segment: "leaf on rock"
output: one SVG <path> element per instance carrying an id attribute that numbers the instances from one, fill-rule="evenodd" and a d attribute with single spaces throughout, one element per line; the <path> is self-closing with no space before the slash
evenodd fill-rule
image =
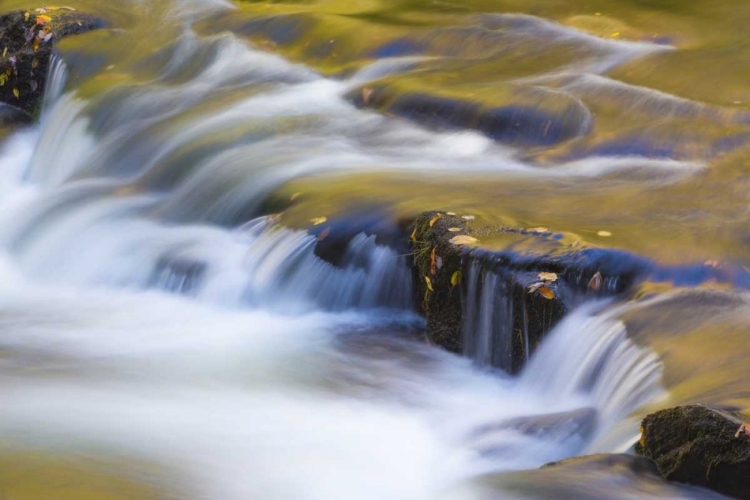
<path id="1" fill-rule="evenodd" d="M 427 287 L 428 290 L 434 292 L 434 291 L 431 280 L 430 279 L 428 276 L 424 276 Z"/>
<path id="2" fill-rule="evenodd" d="M 296 199 L 303 194 L 301 192 L 297 192 L 291 195 L 290 201 L 294 201 Z"/>
<path id="3" fill-rule="evenodd" d="M 534 228 L 528 229 L 529 232 L 534 233 L 544 233 L 549 232 L 549 229 L 545 227 L 538 227 Z"/>
<path id="4" fill-rule="evenodd" d="M 593 290 L 594 291 L 600 291 L 603 285 L 603 278 L 600 272 L 597 272 L 590 280 L 588 284 L 589 289 Z"/>
<path id="5" fill-rule="evenodd" d="M 550 288 L 546 286 L 542 286 L 538 288 L 539 293 L 543 297 L 548 300 L 551 300 L 555 298 L 555 294 L 553 290 Z"/>
<path id="6" fill-rule="evenodd" d="M 324 217 L 319 217 L 311 219 L 310 220 L 315 226 L 320 225 L 326 222 L 327 221 L 327 217 L 323 216 Z"/>
<path id="7" fill-rule="evenodd" d="M 430 272 L 432 275 L 436 275 L 437 273 L 436 256 L 436 247 L 434 247 L 431 252 L 430 257 Z"/>
<path id="8" fill-rule="evenodd" d="M 451 285 L 454 287 L 460 284 L 462 280 L 462 274 L 461 270 L 457 270 L 452 274 L 451 279 Z"/>
<path id="9" fill-rule="evenodd" d="M 19 89 L 14 87 L 12 91 L 14 96 L 18 99 L 20 99 L 20 94 Z"/>
<path id="10" fill-rule="evenodd" d="M 548 282 L 555 282 L 558 280 L 558 276 L 556 273 L 546 272 L 542 272 L 538 274 L 538 278 L 543 281 Z"/>
<path id="11" fill-rule="evenodd" d="M 603 237 L 611 237 L 612 235 L 612 233 L 611 232 L 602 230 L 597 233 L 598 236 Z"/>
<path id="12" fill-rule="evenodd" d="M 453 232 L 458 232 L 462 231 L 462 228 L 454 227 L 452 227 L 448 229 L 448 231 Z"/>
<path id="13" fill-rule="evenodd" d="M 476 243 L 480 240 L 471 236 L 465 235 L 458 235 L 449 240 L 453 245 L 471 245 Z"/>
<path id="14" fill-rule="evenodd" d="M 52 19 L 51 17 L 46 15 L 40 15 L 36 17 L 36 24 L 38 25 L 42 25 L 53 20 Z"/>
<path id="15" fill-rule="evenodd" d="M 439 213 L 433 217 L 430 221 L 429 223 L 429 227 L 433 227 L 436 222 L 442 217 L 442 214 Z"/>
<path id="16" fill-rule="evenodd" d="M 475 219 L 475 216 L 471 215 L 466 215 L 461 217 L 464 219 L 470 221 Z"/>

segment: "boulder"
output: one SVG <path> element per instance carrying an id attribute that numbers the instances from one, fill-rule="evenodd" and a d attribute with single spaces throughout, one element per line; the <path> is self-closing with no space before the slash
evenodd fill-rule
<path id="1" fill-rule="evenodd" d="M 642 423 L 642 436 L 635 450 L 654 461 L 663 477 L 670 480 L 709 488 L 722 494 L 741 499 L 750 499 L 750 431 L 739 414 L 703 406 L 694 405 L 663 410 L 647 416 Z"/>
<path id="2" fill-rule="evenodd" d="M 33 116 L 38 115 L 46 87 L 49 67 L 54 45 L 62 38 L 104 27 L 104 22 L 93 16 L 76 11 L 69 7 L 48 7 L 29 11 L 18 11 L 0 16 L 0 103 L 16 107 Z"/>

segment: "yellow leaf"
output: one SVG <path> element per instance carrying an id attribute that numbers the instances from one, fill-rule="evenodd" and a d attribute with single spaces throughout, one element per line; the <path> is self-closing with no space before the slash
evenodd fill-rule
<path id="1" fill-rule="evenodd" d="M 542 286 L 538 288 L 539 293 L 547 300 L 551 300 L 555 298 L 555 294 L 553 290 L 546 286 Z"/>
<path id="2" fill-rule="evenodd" d="M 425 280 L 428 290 L 434 292 L 434 290 L 431 281 L 429 277 L 425 276 Z"/>
<path id="3" fill-rule="evenodd" d="M 457 227 L 452 227 L 448 229 L 448 231 L 453 232 L 458 232 L 462 231 L 462 229 Z"/>
<path id="4" fill-rule="evenodd" d="M 452 274 L 451 279 L 451 285 L 455 287 L 456 286 L 461 283 L 462 279 L 462 273 L 459 269 Z"/>
<path id="5" fill-rule="evenodd" d="M 24 21 L 28 21 L 29 17 L 30 17 L 30 13 L 29 12 L 25 12 L 24 15 Z"/>
<path id="6" fill-rule="evenodd" d="M 13 90 L 12 91 L 14 96 L 18 99 L 20 99 L 20 93 L 18 89 L 19 88 L 13 88 Z"/>
<path id="7" fill-rule="evenodd" d="M 4 86 L 8 79 L 8 77 L 6 74 L 2 73 L 1 75 L 0 73 L 0 87 L 3 86 Z"/>
<path id="8" fill-rule="evenodd" d="M 310 218 L 310 222 L 311 222 L 316 226 L 324 223 L 327 221 L 327 217 L 319 217 L 311 219 Z"/>
<path id="9" fill-rule="evenodd" d="M 538 278 L 543 281 L 548 282 L 554 282 L 558 280 L 558 277 L 556 273 L 544 272 L 542 272 L 538 274 Z"/>
<path id="10" fill-rule="evenodd" d="M 417 240 L 417 232 L 416 227 L 410 237 L 412 242 L 416 242 Z"/>
<path id="11" fill-rule="evenodd" d="M 608 237 L 612 236 L 612 233 L 608 231 L 603 231 L 603 230 L 596 233 L 601 237 Z"/>
<path id="12" fill-rule="evenodd" d="M 616 38 L 620 36 L 620 32 L 616 32 L 611 34 L 611 38 Z"/>
<path id="13" fill-rule="evenodd" d="M 447 215 L 452 216 L 456 216 L 456 213 L 454 212 L 447 212 Z"/>
<path id="14" fill-rule="evenodd" d="M 528 230 L 529 232 L 536 233 L 542 233 L 549 232 L 548 228 L 544 227 L 535 227 L 537 228 L 532 228 Z"/>
<path id="15" fill-rule="evenodd" d="M 429 225 L 431 227 L 433 227 L 436 222 L 442 217 L 442 214 L 437 214 L 430 220 Z"/>
<path id="16" fill-rule="evenodd" d="M 603 278 L 600 272 L 597 272 L 591 279 L 588 284 L 589 289 L 590 289 L 594 291 L 600 291 L 603 285 Z"/>
<path id="17" fill-rule="evenodd" d="M 52 19 L 51 17 L 46 15 L 38 15 L 36 19 L 36 24 L 38 25 L 42 25 L 53 20 Z"/>
<path id="18" fill-rule="evenodd" d="M 290 199 L 292 201 L 293 201 L 299 197 L 303 194 L 301 192 L 297 192 L 293 194 L 292 195 Z"/>
<path id="19" fill-rule="evenodd" d="M 471 245 L 477 243 L 479 240 L 476 238 L 466 235 L 459 235 L 452 238 L 449 242 L 455 245 Z"/>
<path id="20" fill-rule="evenodd" d="M 7 54 L 8 48 L 7 46 L 6 46 L 3 51 L 2 56 L 2 57 L 4 60 Z"/>

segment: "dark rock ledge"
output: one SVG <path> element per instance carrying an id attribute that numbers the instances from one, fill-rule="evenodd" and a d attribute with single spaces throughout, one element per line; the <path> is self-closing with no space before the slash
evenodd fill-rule
<path id="1" fill-rule="evenodd" d="M 65 37 L 87 32 L 105 26 L 103 21 L 91 15 L 76 11 L 68 7 L 48 7 L 25 11 L 19 11 L 0 15 L 0 120 L 2 125 L 7 125 L 9 121 L 16 123 L 28 122 L 38 115 L 46 87 L 51 57 L 56 43 Z"/>
<path id="2" fill-rule="evenodd" d="M 691 405 L 663 410 L 647 416 L 643 421 L 641 439 L 636 446 L 637 452 L 654 461 L 664 479 L 708 488 L 728 496 L 744 500 L 750 499 L 750 430 L 741 414 L 697 405 Z"/>

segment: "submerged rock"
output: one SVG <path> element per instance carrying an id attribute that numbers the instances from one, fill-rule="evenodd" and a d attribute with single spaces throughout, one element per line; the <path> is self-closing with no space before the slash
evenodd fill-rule
<path id="1" fill-rule="evenodd" d="M 104 26 L 103 21 L 91 15 L 75 11 L 69 7 L 48 7 L 31 11 L 18 11 L 0 16 L 0 102 L 19 108 L 32 116 L 38 115 L 46 85 L 50 61 L 54 46 L 61 38 L 90 31 Z"/>
<path id="2" fill-rule="evenodd" d="M 735 413 L 694 405 L 663 410 L 647 416 L 642 423 L 642 437 L 635 450 L 653 460 L 664 477 L 669 480 L 706 487 L 726 495 L 741 499 L 750 499 L 750 429 L 746 430 L 742 417 Z"/>

